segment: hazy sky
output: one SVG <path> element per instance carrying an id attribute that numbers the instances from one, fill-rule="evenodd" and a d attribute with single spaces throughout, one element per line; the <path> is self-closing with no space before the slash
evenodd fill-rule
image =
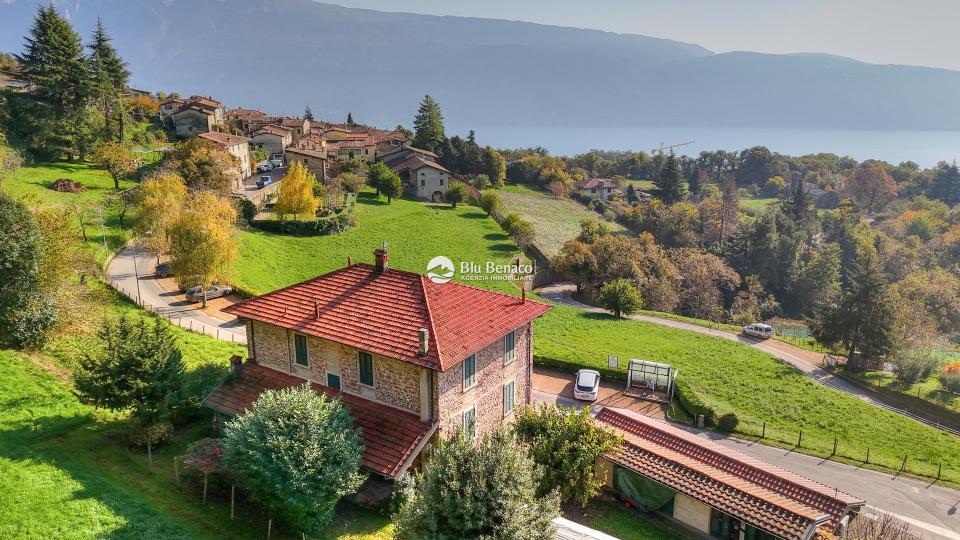
<path id="1" fill-rule="evenodd" d="M 960 0 L 576 0 L 326 0 L 343 6 L 430 14 L 487 17 L 641 34 L 699 44 L 717 52 L 740 50 L 777 53 L 790 52 L 819 52 L 836 54 L 874 63 L 909 64 L 960 69 L 960 32 L 955 31 L 960 18 Z"/>

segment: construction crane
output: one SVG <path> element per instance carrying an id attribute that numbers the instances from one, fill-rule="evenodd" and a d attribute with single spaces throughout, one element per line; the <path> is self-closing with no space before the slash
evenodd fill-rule
<path id="1" fill-rule="evenodd" d="M 668 145 L 664 145 L 662 141 L 659 147 L 653 148 L 651 152 L 654 155 L 663 154 L 665 150 L 672 149 L 676 147 L 680 147 L 694 143 L 695 141 L 691 140 L 691 141 L 676 144 Z"/>

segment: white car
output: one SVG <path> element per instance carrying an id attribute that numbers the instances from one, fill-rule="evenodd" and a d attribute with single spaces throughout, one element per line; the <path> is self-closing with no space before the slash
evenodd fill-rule
<path id="1" fill-rule="evenodd" d="M 594 370 L 584 369 L 576 373 L 574 384 L 574 397 L 579 400 L 590 401 L 597 401 L 599 393 L 600 372 Z"/>
<path id="2" fill-rule="evenodd" d="M 756 323 L 748 325 L 742 327 L 742 332 L 744 335 L 761 339 L 768 339 L 772 337 L 774 333 L 774 329 L 769 325 L 761 323 Z"/>

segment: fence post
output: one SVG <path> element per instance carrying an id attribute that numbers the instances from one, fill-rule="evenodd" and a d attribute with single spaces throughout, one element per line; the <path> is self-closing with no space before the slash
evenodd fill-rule
<path id="1" fill-rule="evenodd" d="M 833 450 L 831 456 L 835 456 L 837 452 L 837 447 L 838 441 L 836 435 L 834 439 Z"/>
<path id="2" fill-rule="evenodd" d="M 761 439 L 765 439 L 766 424 L 765 420 L 763 423 Z"/>
<path id="3" fill-rule="evenodd" d="M 866 458 L 865 463 L 868 464 L 869 464 L 870 454 L 870 447 L 868 447 L 867 450 Z"/>
<path id="4" fill-rule="evenodd" d="M 799 432 L 797 445 L 797 449 L 801 447 L 802 439 L 802 428 Z"/>
<path id="5" fill-rule="evenodd" d="M 231 520 L 235 519 L 234 518 L 235 498 L 235 483 L 231 485 Z"/>
<path id="6" fill-rule="evenodd" d="M 936 479 L 937 480 L 939 481 L 941 477 L 942 467 L 942 463 L 941 461 L 938 465 L 938 473 Z"/>
<path id="7" fill-rule="evenodd" d="M 905 454 L 900 470 L 900 472 L 904 472 L 906 463 L 907 461 L 907 455 Z"/>

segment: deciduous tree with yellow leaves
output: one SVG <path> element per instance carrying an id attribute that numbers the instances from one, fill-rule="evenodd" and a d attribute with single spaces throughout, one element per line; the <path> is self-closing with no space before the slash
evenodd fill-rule
<path id="1" fill-rule="evenodd" d="M 151 178 L 143 182 L 140 187 L 138 200 L 139 216 L 136 232 L 144 245 L 158 256 L 170 250 L 171 237 L 172 229 L 178 220 L 188 196 L 185 182 L 180 176 L 170 173 L 166 173 Z"/>
<path id="2" fill-rule="evenodd" d="M 281 182 L 278 198 L 274 211 L 282 218 L 289 214 L 293 215 L 295 219 L 308 219 L 314 217 L 319 203 L 313 193 L 313 187 L 317 181 L 314 175 L 308 171 L 302 163 L 294 162 Z"/>
<path id="3" fill-rule="evenodd" d="M 224 278 L 236 256 L 236 246 L 234 240 L 235 230 L 234 226 L 237 218 L 235 206 L 227 199 L 208 191 L 199 191 L 191 194 L 171 230 L 171 268 L 180 286 L 184 288 L 199 286 L 204 289 Z M 207 306 L 204 294 L 203 307 Z"/>

